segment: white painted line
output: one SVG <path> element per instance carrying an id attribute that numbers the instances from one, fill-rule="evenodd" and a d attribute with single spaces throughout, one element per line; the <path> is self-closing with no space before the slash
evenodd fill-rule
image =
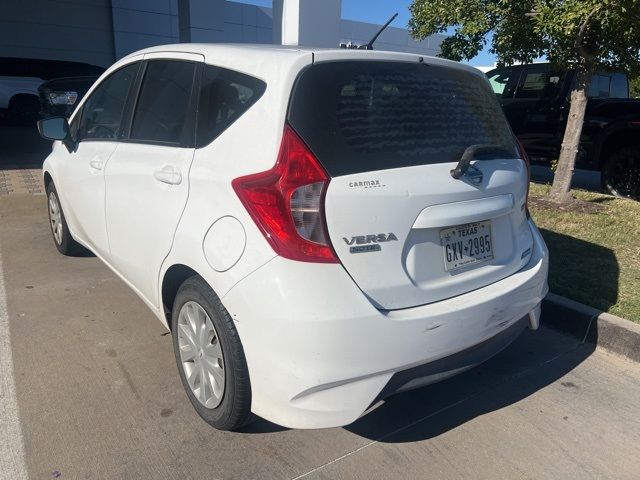
<path id="1" fill-rule="evenodd" d="M 0 256 L 0 480 L 24 480 L 28 478 L 25 462 L 24 447 L 19 415 L 14 378 L 12 354 L 10 340 L 9 321 L 1 253 Z"/>

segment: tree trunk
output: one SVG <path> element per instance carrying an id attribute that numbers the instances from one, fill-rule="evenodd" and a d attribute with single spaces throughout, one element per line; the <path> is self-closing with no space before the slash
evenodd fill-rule
<path id="1" fill-rule="evenodd" d="M 550 200 L 557 203 L 565 203 L 572 199 L 570 192 L 572 178 L 576 157 L 578 152 L 588 98 L 588 91 L 592 76 L 592 70 L 582 67 L 577 70 L 576 88 L 571 92 L 570 99 L 570 108 L 560 153 L 552 187 L 549 194 Z"/>

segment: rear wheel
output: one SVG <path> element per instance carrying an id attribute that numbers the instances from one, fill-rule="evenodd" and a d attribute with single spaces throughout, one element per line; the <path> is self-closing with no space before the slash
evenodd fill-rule
<path id="1" fill-rule="evenodd" d="M 617 196 L 625 197 L 640 200 L 640 146 L 633 146 L 620 149 L 607 158 L 602 169 L 602 179 L 603 189 L 607 192 Z"/>
<path id="2" fill-rule="evenodd" d="M 202 278 L 195 276 L 185 281 L 178 291 L 172 311 L 172 332 L 174 351 L 180 377 L 184 388 L 195 410 L 208 423 L 219 430 L 235 430 L 244 425 L 250 416 L 251 392 L 247 366 L 242 346 L 233 321 L 215 293 Z"/>
<path id="3" fill-rule="evenodd" d="M 46 191 L 48 202 L 48 206 L 49 222 L 54 242 L 58 251 L 64 255 L 71 256 L 75 255 L 83 251 L 83 247 L 74 240 L 70 234 L 64 214 L 60 204 L 57 192 L 53 182 L 49 182 L 46 186 Z"/>

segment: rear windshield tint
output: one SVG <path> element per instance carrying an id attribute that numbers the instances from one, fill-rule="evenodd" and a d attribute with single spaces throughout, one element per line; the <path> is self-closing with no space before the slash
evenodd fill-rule
<path id="1" fill-rule="evenodd" d="M 513 136 L 494 94 L 486 81 L 471 73 L 458 69 L 416 63 L 357 61 L 318 63 L 301 72 L 294 88 L 288 115 L 289 122 L 310 147 L 331 176 L 335 176 L 411 166 L 459 161 L 466 148 L 475 144 L 490 144 L 499 146 L 513 153 L 513 158 L 517 157 Z"/>

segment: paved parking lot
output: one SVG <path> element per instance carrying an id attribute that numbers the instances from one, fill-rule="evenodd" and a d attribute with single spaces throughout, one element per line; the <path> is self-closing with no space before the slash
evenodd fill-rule
<path id="1" fill-rule="evenodd" d="M 35 126 L 18 126 L 9 124 L 4 120 L 0 119 L 0 197 L 11 195 L 34 194 L 43 194 L 43 188 L 41 178 L 41 171 L 42 163 L 51 150 L 51 143 L 40 138 Z"/>
<path id="2" fill-rule="evenodd" d="M 23 467 L 31 479 L 172 479 L 176 478 L 335 479 L 431 478 L 446 479 L 635 479 L 640 478 L 640 366 L 548 330 L 526 333 L 511 347 L 481 367 L 438 385 L 395 396 L 347 428 L 310 431 L 290 431 L 258 419 L 242 433 L 215 432 L 194 413 L 181 388 L 172 353 L 170 337 L 137 297 L 95 257 L 67 258 L 58 255 L 50 239 L 43 195 L 11 195 L 0 198 L 0 280 L 0 344 L 4 361 L 0 374 L 0 477 L 15 480 Z"/>
<path id="3" fill-rule="evenodd" d="M 41 169 L 14 169 L 0 170 L 0 196 L 27 194 L 44 194 L 44 187 L 42 183 L 42 176 Z"/>

